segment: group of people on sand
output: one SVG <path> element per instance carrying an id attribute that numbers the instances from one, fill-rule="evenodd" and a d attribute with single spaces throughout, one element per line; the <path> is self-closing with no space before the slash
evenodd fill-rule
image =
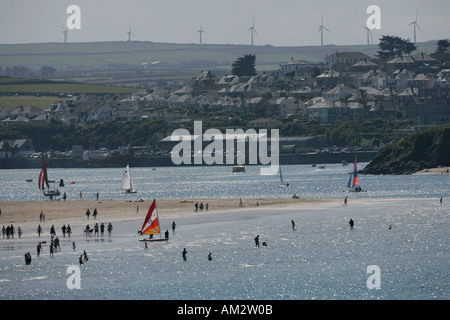
<path id="1" fill-rule="evenodd" d="M 207 212 L 209 208 L 209 204 L 207 202 L 205 206 L 204 206 L 202 201 L 199 206 L 198 202 L 196 202 L 195 205 L 195 212 L 199 211 L 198 210 L 198 209 L 203 210 L 205 207 Z"/>
<path id="2" fill-rule="evenodd" d="M 92 215 L 95 220 L 98 214 L 97 208 L 95 208 L 92 214 Z M 88 208 L 85 213 L 85 214 L 87 217 L 88 220 L 91 214 L 91 212 L 89 208 Z"/>

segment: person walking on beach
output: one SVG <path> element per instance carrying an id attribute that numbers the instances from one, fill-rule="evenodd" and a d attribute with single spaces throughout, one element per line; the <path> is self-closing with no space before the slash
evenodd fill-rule
<path id="1" fill-rule="evenodd" d="M 113 227 L 111 223 L 109 223 L 107 228 L 109 236 L 110 234 L 111 236 L 111 234 Z"/>
<path id="2" fill-rule="evenodd" d="M 72 245 L 73 249 L 73 251 L 76 251 L 76 245 L 74 241 L 73 241 Z"/>
<path id="3" fill-rule="evenodd" d="M 183 261 L 187 261 L 187 257 L 186 254 L 187 256 L 187 251 L 185 247 L 182 253 Z"/>
<path id="4" fill-rule="evenodd" d="M 259 247 L 259 235 L 257 235 L 254 240 L 255 242 L 255 246 L 258 247 Z"/>
<path id="5" fill-rule="evenodd" d="M 66 229 L 66 231 L 68 235 L 69 239 L 70 238 L 71 230 L 71 228 L 69 224 Z"/>
<path id="6" fill-rule="evenodd" d="M 172 226 L 172 233 L 175 234 L 175 231 L 176 225 L 175 221 L 173 221 Z"/>
<path id="7" fill-rule="evenodd" d="M 43 220 L 43 211 L 41 211 L 39 216 L 40 220 L 41 223 Z"/>
<path id="8" fill-rule="evenodd" d="M 354 229 L 354 222 L 350 217 L 349 223 L 351 231 L 352 230 Z"/>
<path id="9" fill-rule="evenodd" d="M 42 229 L 40 225 L 38 225 L 37 231 L 39 238 L 40 236 L 40 235 L 42 231 Z"/>
<path id="10" fill-rule="evenodd" d="M 98 230 L 99 232 L 99 227 L 97 223 L 94 225 L 94 236 L 97 235 L 98 236 L 99 235 Z"/>
<path id="11" fill-rule="evenodd" d="M 37 248 L 37 255 L 39 258 L 40 254 L 40 253 L 42 249 L 41 242 L 39 242 L 39 245 L 38 243 L 36 250 Z"/>
<path id="12" fill-rule="evenodd" d="M 65 225 L 66 224 L 64 224 L 61 229 L 63 234 L 63 238 L 65 238 L 66 231 L 67 229 Z"/>
<path id="13" fill-rule="evenodd" d="M 53 246 L 53 242 L 51 242 L 49 248 L 50 246 L 50 257 L 53 257 L 53 253 L 54 249 Z"/>
<path id="14" fill-rule="evenodd" d="M 347 197 L 345 197 L 343 206 L 347 206 Z"/>
<path id="15" fill-rule="evenodd" d="M 105 227 L 103 223 L 100 225 L 100 230 L 102 238 L 104 234 L 104 231 Z"/>
<path id="16" fill-rule="evenodd" d="M 96 219 L 96 217 L 98 213 L 96 208 L 95 207 L 93 214 L 94 219 Z"/>
<path id="17" fill-rule="evenodd" d="M 18 230 L 17 232 L 20 240 L 21 236 L 23 233 L 19 225 Z"/>
<path id="18" fill-rule="evenodd" d="M 84 265 L 83 260 L 83 255 L 80 255 L 79 260 L 79 265 L 81 266 L 83 263 Z"/>
<path id="19" fill-rule="evenodd" d="M 88 208 L 85 214 L 87 216 L 87 220 L 88 218 L 89 220 L 90 212 L 89 208 Z"/>
<path id="20" fill-rule="evenodd" d="M 56 233 L 54 225 L 53 224 L 50 230 L 50 234 L 52 237 L 56 235 Z"/>
<path id="21" fill-rule="evenodd" d="M 84 261 L 88 261 L 89 260 L 87 254 L 85 250 L 83 252 Z"/>

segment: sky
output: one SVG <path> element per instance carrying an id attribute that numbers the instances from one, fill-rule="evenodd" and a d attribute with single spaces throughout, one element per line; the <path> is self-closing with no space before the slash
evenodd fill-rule
<path id="1" fill-rule="evenodd" d="M 175 43 L 199 43 L 200 27 L 205 31 L 202 35 L 204 44 L 251 44 L 251 34 L 249 30 L 253 23 L 257 33 L 254 37 L 254 45 L 293 46 L 320 45 L 320 32 L 318 32 L 322 14 L 324 26 L 330 31 L 323 30 L 324 44 L 348 45 L 367 44 L 365 27 L 372 12 L 367 14 L 367 9 L 371 4 L 380 7 L 380 29 L 372 29 L 373 43 L 377 44 L 381 35 L 395 35 L 413 41 L 414 37 L 413 25 L 409 25 L 418 14 L 417 21 L 421 30 L 417 29 L 417 42 L 450 38 L 450 0 L 314 0 L 310 1 L 292 0 L 121 0 L 0 0 L 0 44 L 27 43 L 64 42 L 63 30 L 72 14 L 66 12 L 69 6 L 76 5 L 80 10 L 80 29 L 68 30 L 68 42 L 119 41 L 127 40 L 130 25 L 133 35 L 132 40 Z"/>

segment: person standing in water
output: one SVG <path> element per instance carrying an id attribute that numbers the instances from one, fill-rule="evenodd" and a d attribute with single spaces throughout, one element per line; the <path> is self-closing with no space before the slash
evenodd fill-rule
<path id="1" fill-rule="evenodd" d="M 254 240 L 255 240 L 255 246 L 258 247 L 259 247 L 259 235 L 257 235 Z"/>
<path id="2" fill-rule="evenodd" d="M 350 217 L 349 223 L 351 231 L 352 230 L 354 229 L 354 222 Z"/>
<path id="3" fill-rule="evenodd" d="M 185 247 L 182 253 L 183 261 L 187 261 L 187 251 Z"/>

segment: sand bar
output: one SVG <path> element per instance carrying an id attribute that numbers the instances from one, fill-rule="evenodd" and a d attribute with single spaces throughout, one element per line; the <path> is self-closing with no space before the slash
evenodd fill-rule
<path id="1" fill-rule="evenodd" d="M 41 210 L 45 215 L 45 224 L 80 223 L 95 222 L 92 216 L 95 207 L 98 212 L 97 221 L 109 222 L 113 221 L 117 222 L 122 221 L 141 219 L 147 212 L 153 199 L 145 199 L 140 201 L 120 200 L 86 200 L 56 201 L 26 201 L 0 202 L 2 213 L 0 219 L 0 226 L 13 224 L 22 228 L 30 225 L 34 228 L 40 221 L 39 217 Z M 342 202 L 342 200 L 316 199 L 289 199 L 242 199 L 243 206 L 240 208 L 240 199 L 169 199 L 157 200 L 158 213 L 162 217 L 173 217 L 200 214 L 213 214 L 233 210 L 238 210 L 272 208 L 284 208 L 294 206 L 315 206 L 332 201 Z M 209 204 L 209 209 L 195 211 L 195 202 Z M 88 208 L 92 212 L 89 221 L 85 213 Z"/>

